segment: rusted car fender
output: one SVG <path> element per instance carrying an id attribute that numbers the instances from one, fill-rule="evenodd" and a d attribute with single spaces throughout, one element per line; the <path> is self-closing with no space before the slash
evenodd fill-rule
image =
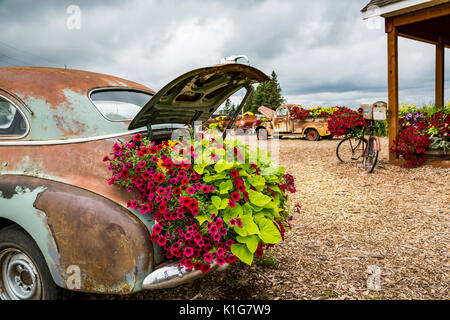
<path id="1" fill-rule="evenodd" d="M 263 123 L 256 125 L 256 123 L 253 127 L 256 133 L 259 129 L 266 129 L 268 133 L 268 136 L 271 136 L 273 134 L 273 130 L 272 126 L 270 122 L 265 122 L 267 123 Z"/>
<path id="2" fill-rule="evenodd" d="M 13 175 L 0 175 L 0 218 L 7 219 L 19 225 L 34 239 L 43 254 L 53 278 L 58 286 L 84 292 L 103 293 L 130 293 L 142 290 L 143 279 L 151 272 L 153 265 L 153 248 L 149 231 L 141 221 L 124 207 L 93 192 L 59 182 L 27 176 Z M 74 270 L 80 270 L 80 280 L 79 287 L 70 286 Z"/>

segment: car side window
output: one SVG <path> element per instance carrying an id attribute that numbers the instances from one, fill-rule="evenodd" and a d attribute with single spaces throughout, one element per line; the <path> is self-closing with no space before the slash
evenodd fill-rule
<path id="1" fill-rule="evenodd" d="M 280 116 L 286 116 L 287 114 L 287 108 L 281 108 L 283 109 L 279 109 L 277 112 L 277 115 Z"/>
<path id="2" fill-rule="evenodd" d="M 0 96 L 0 138 L 4 138 L 10 136 L 21 136 L 25 134 L 27 130 L 27 124 L 25 119 L 23 115 L 19 112 L 17 108 L 13 103 L 6 99 Z"/>

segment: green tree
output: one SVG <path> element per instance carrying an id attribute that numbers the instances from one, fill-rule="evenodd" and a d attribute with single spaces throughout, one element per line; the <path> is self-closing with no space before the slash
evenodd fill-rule
<path id="1" fill-rule="evenodd" d="M 278 80 L 277 74 L 272 70 L 271 79 L 263 83 L 259 84 L 255 90 L 251 95 L 243 109 L 247 112 L 250 111 L 250 112 L 257 113 L 258 108 L 263 105 L 270 108 L 275 110 L 279 106 L 286 102 L 282 94 L 282 90 Z"/>
<path id="2" fill-rule="evenodd" d="M 220 114 L 223 115 L 230 116 L 234 115 L 237 110 L 237 106 L 232 103 L 230 99 L 227 99 L 225 103 L 225 104 L 224 108 L 221 109 Z"/>

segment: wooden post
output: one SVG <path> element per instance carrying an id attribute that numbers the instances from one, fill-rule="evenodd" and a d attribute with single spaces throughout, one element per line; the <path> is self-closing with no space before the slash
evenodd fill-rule
<path id="1" fill-rule="evenodd" d="M 444 80 L 445 52 L 445 48 L 444 44 L 441 40 L 436 46 L 436 66 L 435 77 L 436 75 L 435 82 L 435 103 L 436 107 L 443 108 L 444 104 Z"/>
<path id="2" fill-rule="evenodd" d="M 398 88 L 398 32 L 396 27 L 392 27 L 388 34 L 388 96 L 389 118 L 389 159 L 390 163 L 395 164 L 398 162 L 398 158 L 395 152 L 391 152 L 391 147 L 394 146 L 394 140 L 397 136 L 399 131 L 399 118 L 398 111 L 399 107 Z"/>

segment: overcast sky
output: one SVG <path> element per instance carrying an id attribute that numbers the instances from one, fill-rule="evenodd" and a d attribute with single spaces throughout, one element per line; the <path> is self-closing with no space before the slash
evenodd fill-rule
<path id="1" fill-rule="evenodd" d="M 363 22 L 360 10 L 369 0 L 288 0 L 202 1 L 198 0 L 64 1 L 42 1 L 0 0 L 0 66 L 27 65 L 64 67 L 106 73 L 142 83 L 156 90 L 177 76 L 192 69 L 215 64 L 223 57 L 235 54 L 244 54 L 250 57 L 250 64 L 270 74 L 273 69 L 277 72 L 287 102 L 306 105 L 342 105 L 353 106 L 387 99 L 386 37 L 383 22 L 376 28 L 376 22 Z M 400 39 L 400 101 L 407 103 L 434 103 L 434 46 L 405 39 Z M 66 23 L 74 27 L 73 15 L 66 10 L 71 5 L 77 5 L 81 9 L 80 29 L 69 29 Z M 449 74 L 450 64 L 446 61 L 446 101 L 450 100 Z"/>

